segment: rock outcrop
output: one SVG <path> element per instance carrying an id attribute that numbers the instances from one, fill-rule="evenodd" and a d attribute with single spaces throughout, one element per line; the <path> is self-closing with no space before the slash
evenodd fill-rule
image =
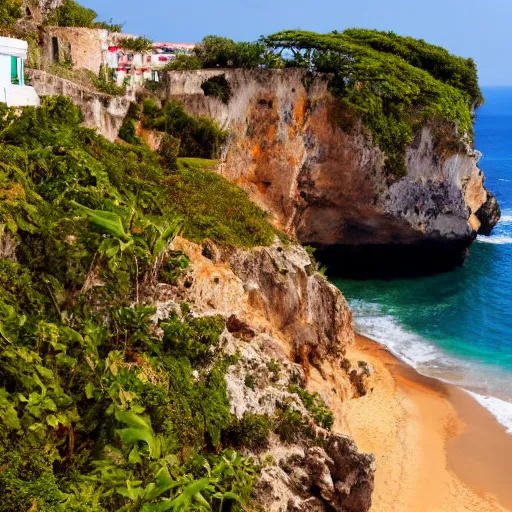
<path id="1" fill-rule="evenodd" d="M 208 240 L 199 245 L 177 237 L 173 248 L 184 252 L 190 260 L 190 268 L 175 285 L 159 284 L 152 294 L 156 300 L 158 318 L 165 318 L 171 310 L 180 313 L 180 303 L 187 302 L 193 315 L 222 315 L 226 320 L 226 329 L 221 337 L 221 349 L 224 354 L 236 355 L 236 363 L 229 368 L 226 377 L 227 390 L 232 414 L 241 419 L 247 414 L 275 418 L 284 410 L 293 411 L 301 420 L 296 424 L 287 424 L 284 438 L 273 433 L 266 444 L 252 455 L 266 462 L 255 488 L 254 497 L 265 511 L 313 511 L 365 512 L 370 509 L 375 467 L 373 455 L 359 453 L 353 441 L 341 432 L 342 419 L 333 416 L 332 430 L 327 430 L 294 389 L 298 385 L 308 388 L 309 374 L 314 369 L 320 376 L 326 362 L 338 370 L 315 381 L 315 391 L 326 406 L 334 410 L 333 388 L 339 389 L 334 399 L 339 402 L 358 396 L 357 387 L 342 368 L 346 349 L 354 340 L 352 315 L 342 294 L 317 272 L 307 252 L 298 245 L 280 243 L 277 239 L 272 246 L 249 250 L 221 247 Z"/>
<path id="2" fill-rule="evenodd" d="M 255 497 L 266 512 L 322 512 L 326 511 L 347 512 L 358 512 L 371 509 L 373 485 L 374 461 L 372 456 L 359 453 L 353 441 L 348 436 L 332 435 L 327 438 L 322 449 L 318 446 L 292 450 L 281 458 L 278 465 L 269 466 L 264 469 L 255 489 Z"/>
<path id="3" fill-rule="evenodd" d="M 341 358 L 344 354 L 344 348 L 354 342 L 352 314 L 342 294 L 315 270 L 311 258 L 303 248 L 295 244 L 284 244 L 277 241 L 272 246 L 246 250 L 216 246 L 213 242 L 207 241 L 200 246 L 179 238 L 175 242 L 175 249 L 184 251 L 192 262 L 192 270 L 185 278 L 187 283 L 179 287 L 161 285 L 160 293 L 163 298 L 170 292 L 169 299 L 187 301 L 198 314 L 222 314 L 234 328 L 243 334 L 244 326 L 249 326 L 252 330 L 268 334 L 279 340 L 289 359 L 306 364 L 310 362 L 314 364 L 330 358 Z M 180 297 L 174 296 L 179 289 Z"/>
<path id="4" fill-rule="evenodd" d="M 22 0 L 22 6 L 23 12 L 26 18 L 35 22 L 39 25 L 43 23 L 47 18 L 49 16 L 62 4 L 63 0 Z"/>
<path id="5" fill-rule="evenodd" d="M 478 166 L 478 153 L 462 141 L 453 147 L 444 145 L 433 122 L 418 130 L 406 153 L 407 175 L 399 179 L 385 171 L 385 156 L 362 123 L 341 105 L 329 92 L 327 75 L 309 75 L 305 70 L 238 70 L 169 71 L 165 76 L 162 97 L 181 100 L 190 113 L 207 115 L 229 129 L 231 134 L 219 168 L 219 173 L 248 191 L 252 199 L 269 212 L 275 225 L 304 244 L 310 244 L 323 250 L 318 254 L 337 272 L 351 274 L 431 272 L 448 269 L 463 262 L 468 248 L 478 233 L 488 234 L 499 218 L 497 204 L 484 185 L 484 177 Z M 201 85 L 215 75 L 224 75 L 232 93 L 228 104 L 213 96 L 205 96 Z"/>

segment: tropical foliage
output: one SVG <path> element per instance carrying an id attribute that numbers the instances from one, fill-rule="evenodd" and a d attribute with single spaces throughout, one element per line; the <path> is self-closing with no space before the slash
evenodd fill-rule
<path id="1" fill-rule="evenodd" d="M 51 16 L 46 19 L 46 24 L 67 27 L 98 28 L 108 29 L 112 32 L 121 32 L 123 25 L 114 23 L 112 21 L 108 22 L 96 21 L 97 13 L 92 9 L 88 8 L 73 0 L 64 0 Z"/>
<path id="2" fill-rule="evenodd" d="M 180 141 L 179 156 L 187 157 L 206 158 L 215 158 L 219 156 L 220 148 L 227 138 L 227 132 L 219 127 L 216 122 L 206 116 L 192 116 L 186 113 L 182 105 L 177 101 L 167 101 L 161 109 L 154 110 L 150 112 L 146 111 L 143 121 L 144 128 L 156 130 L 167 133 Z"/>
<path id="3" fill-rule="evenodd" d="M 205 235 L 220 241 L 248 245 L 270 241 L 274 234 L 261 211 L 250 202 L 245 194 L 207 170 L 212 161 L 179 160 L 176 171 L 160 166 L 160 157 L 143 147 L 113 144 L 80 125 L 82 114 L 67 98 L 44 98 L 42 108 L 27 108 L 19 113 L 0 106 L 0 476 L 0 511 L 86 511 L 241 510 L 249 501 L 258 466 L 235 451 L 227 433 L 233 422 L 226 395 L 225 372 L 236 360 L 225 357 L 218 342 L 225 326 L 221 317 L 193 318 L 186 304 L 170 314 L 157 316 L 149 301 L 156 283 L 174 284 L 189 264 L 185 254 L 170 249 L 174 237 L 181 232 L 199 241 Z"/>
<path id="4" fill-rule="evenodd" d="M 472 109 L 483 101 L 478 85 L 474 61 L 453 56 L 445 50 L 414 39 L 401 37 L 394 34 L 356 29 L 342 33 L 320 34 L 302 31 L 283 31 L 263 39 L 267 47 L 281 56 L 286 55 L 288 65 L 331 74 L 331 90 L 341 101 L 341 115 L 333 120 L 347 129 L 347 119 L 361 117 L 379 145 L 387 156 L 387 167 L 390 173 L 398 177 L 405 173 L 405 148 L 411 142 L 415 129 L 431 119 L 439 119 L 454 126 L 451 131 L 470 140 L 473 132 L 472 119 Z"/>
<path id="5" fill-rule="evenodd" d="M 412 140 L 415 130 L 429 120 L 435 119 L 437 124 L 444 123 L 450 127 L 448 131 L 460 140 L 471 142 L 473 131 L 473 110 L 483 102 L 474 61 L 451 55 L 445 49 L 408 37 L 402 37 L 390 32 L 359 29 L 351 29 L 341 33 L 335 32 L 324 34 L 295 30 L 284 31 L 263 38 L 257 43 L 237 43 L 224 37 L 208 36 L 195 48 L 193 56 L 185 56 L 167 68 L 172 69 L 217 68 L 268 68 L 299 67 L 311 72 L 329 73 L 330 89 L 339 102 L 332 110 L 331 122 L 345 130 L 350 130 L 360 118 L 387 157 L 386 163 L 389 174 L 398 177 L 405 175 L 405 149 Z M 230 100 L 225 87 L 205 82 L 205 94 L 214 94 L 224 101 Z"/>

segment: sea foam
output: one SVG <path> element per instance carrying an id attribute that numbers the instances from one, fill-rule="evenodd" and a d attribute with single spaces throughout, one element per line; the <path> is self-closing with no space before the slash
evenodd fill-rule
<path id="1" fill-rule="evenodd" d="M 496 235 L 489 237 L 488 237 L 480 235 L 477 237 L 477 241 L 483 243 L 503 245 L 506 244 L 511 244 L 512 242 L 512 236 L 506 235 Z"/>
<path id="2" fill-rule="evenodd" d="M 512 434 L 512 403 L 490 396 L 484 396 L 465 389 L 464 391 L 468 393 L 479 403 L 493 414 L 500 424 L 506 427 L 507 433 Z"/>
<path id="3" fill-rule="evenodd" d="M 506 427 L 508 433 L 512 435 L 512 403 L 493 396 L 486 395 L 487 392 L 512 398 L 512 385 L 508 374 L 471 360 L 459 358 L 449 354 L 425 338 L 403 327 L 394 316 L 383 313 L 378 305 L 356 299 L 349 302 L 354 313 L 356 332 L 382 344 L 394 355 L 417 370 L 421 374 L 430 377 L 455 385 L 467 392 L 494 416 L 500 424 Z M 480 393 L 468 390 L 468 388 L 480 391 Z"/>

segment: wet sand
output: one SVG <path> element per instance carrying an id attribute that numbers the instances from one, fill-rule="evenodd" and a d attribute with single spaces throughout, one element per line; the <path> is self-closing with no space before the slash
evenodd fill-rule
<path id="1" fill-rule="evenodd" d="M 371 364 L 375 371 L 369 380 L 370 391 L 367 396 L 345 402 L 343 406 L 343 429 L 353 437 L 361 450 L 374 453 L 376 458 L 376 473 L 372 512 L 476 511 L 480 512 L 512 510 L 512 438 L 490 413 L 469 395 L 457 387 L 423 376 L 396 358 L 385 347 L 358 335 L 356 346 L 350 349 L 347 355 L 352 361 L 363 360 Z"/>

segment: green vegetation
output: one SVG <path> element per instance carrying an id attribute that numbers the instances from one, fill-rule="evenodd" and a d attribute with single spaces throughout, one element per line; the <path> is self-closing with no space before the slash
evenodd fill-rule
<path id="1" fill-rule="evenodd" d="M 22 4 L 21 0 L 3 0 L 0 4 L 0 35 L 9 35 L 10 30 L 18 19 L 21 18 L 22 14 L 21 8 Z"/>
<path id="2" fill-rule="evenodd" d="M 476 70 L 474 61 L 453 56 L 444 50 L 421 41 L 400 37 L 394 34 L 356 29 L 342 33 L 320 34 L 302 31 L 284 31 L 262 39 L 266 46 L 278 55 L 287 55 L 287 65 L 303 67 L 309 70 L 332 73 L 330 89 L 341 101 L 337 116 L 333 117 L 332 122 L 350 130 L 350 121 L 360 117 L 373 135 L 375 140 L 387 156 L 386 165 L 390 174 L 401 178 L 405 173 L 405 148 L 411 142 L 415 130 L 432 118 L 452 125 L 452 132 L 457 132 L 461 138 L 472 136 L 472 107 L 478 106 L 483 100 L 477 83 Z"/>
<path id="3" fill-rule="evenodd" d="M 275 236 L 275 232 L 266 219 L 266 214 L 251 202 L 246 192 L 212 172 L 207 170 L 216 164 L 213 161 L 181 157 L 178 161 L 178 170 L 169 176 L 168 199 L 176 205 L 176 209 L 189 221 L 185 233 L 188 238 L 198 241 L 206 237 L 226 243 L 246 247 L 270 244 Z"/>
<path id="4" fill-rule="evenodd" d="M 108 30 L 110 32 L 117 33 L 121 33 L 123 29 L 124 25 L 124 23 L 114 23 L 112 17 L 108 22 L 100 21 L 95 22 L 95 28 L 104 29 Z"/>
<path id="5" fill-rule="evenodd" d="M 166 66 L 164 70 L 186 70 L 216 68 L 255 68 L 259 67 L 272 68 L 281 68 L 285 67 L 285 61 L 280 57 L 269 51 L 262 42 L 236 42 L 228 38 L 210 35 L 203 38 L 200 44 L 195 47 L 193 55 L 178 55 L 177 58 Z"/>
<path id="6" fill-rule="evenodd" d="M 126 50 L 130 50 L 136 53 L 142 53 L 147 52 L 153 49 L 153 41 L 143 36 L 135 38 L 124 38 L 120 40 L 119 44 L 122 48 Z"/>
<path id="7" fill-rule="evenodd" d="M 155 308 L 146 303 L 157 281 L 173 283 L 189 262 L 184 254 L 169 249 L 173 238 L 181 231 L 198 239 L 207 236 L 224 242 L 248 245 L 273 237 L 263 213 L 240 191 L 206 169 L 214 163 L 198 159 L 181 159 L 175 172 L 160 166 L 159 156 L 141 146 L 115 145 L 81 126 L 82 114 L 67 98 L 44 98 L 42 108 L 25 108 L 20 115 L 0 105 L 0 235 L 5 244 L 16 243 L 16 260 L 6 258 L 7 252 L 0 258 L 0 509 L 7 511 L 78 511 L 241 510 L 248 504 L 258 469 L 251 460 L 232 451 L 254 434 L 254 443 L 263 444 L 267 430 L 263 422 L 248 418 L 241 423 L 230 415 L 224 374 L 236 360 L 224 357 L 217 344 L 225 323 L 221 317 L 191 318 L 187 304 L 154 326 Z"/>
<path id="8" fill-rule="evenodd" d="M 124 119 L 118 134 L 119 138 L 131 144 L 139 145 L 143 143 L 142 139 L 136 135 L 136 124 L 139 118 L 139 114 L 140 108 L 137 103 L 132 102 Z"/>
<path id="9" fill-rule="evenodd" d="M 233 419 L 230 425 L 224 432 L 224 440 L 236 448 L 254 450 L 262 449 L 267 447 L 270 433 L 273 429 L 273 422 L 268 416 L 245 413 L 242 419 Z"/>
<path id="10" fill-rule="evenodd" d="M 225 75 L 217 75 L 205 81 L 201 84 L 201 87 L 204 92 L 205 96 L 211 96 L 219 98 L 223 103 L 228 104 L 232 94 L 231 89 Z"/>
<path id="11" fill-rule="evenodd" d="M 254 376 L 252 375 L 247 375 L 244 380 L 244 382 L 245 386 L 253 390 L 254 390 L 255 385 L 256 381 Z"/>
<path id="12" fill-rule="evenodd" d="M 439 141 L 446 148 L 454 146 L 463 139 L 471 140 L 473 134 L 472 111 L 484 101 L 479 88 L 475 61 L 450 55 L 445 49 L 408 37 L 402 37 L 390 32 L 380 32 L 373 30 L 351 29 L 341 33 L 321 34 L 303 31 L 284 31 L 262 38 L 258 43 L 237 43 L 224 37 L 208 36 L 195 48 L 193 56 L 184 57 L 168 66 L 169 69 L 226 68 L 267 68 L 300 67 L 312 72 L 330 73 L 330 89 L 339 102 L 333 107 L 330 117 L 333 124 L 347 131 L 351 130 L 358 119 L 362 119 L 375 141 L 386 155 L 386 167 L 389 175 L 398 178 L 405 174 L 405 149 L 411 142 L 415 131 L 427 122 L 445 126 L 438 133 L 450 133 L 448 142 Z M 229 101 L 229 84 L 211 83 L 211 79 L 204 84 L 205 94 L 215 95 L 225 102 Z"/>
<path id="13" fill-rule="evenodd" d="M 270 378 L 272 382 L 276 382 L 279 380 L 281 368 L 279 362 L 273 359 L 267 363 L 268 370 L 274 375 Z"/>
<path id="14" fill-rule="evenodd" d="M 114 81 L 114 70 L 103 64 L 100 69 L 99 73 L 97 77 L 95 75 L 93 82 L 94 85 L 97 90 L 106 94 L 117 96 L 118 95 L 124 95 L 127 89 L 123 86 L 118 86 Z"/>
<path id="15" fill-rule="evenodd" d="M 180 103 L 176 101 L 167 101 L 163 107 L 157 111 L 153 111 L 143 119 L 143 124 L 144 128 L 156 130 L 166 133 L 180 140 L 179 156 L 187 157 L 208 158 L 214 158 L 218 156 L 221 147 L 227 137 L 227 132 L 223 130 L 211 119 L 205 116 L 194 117 L 187 114 Z"/>
<path id="16" fill-rule="evenodd" d="M 297 386 L 291 385 L 288 390 L 292 393 L 296 393 L 301 399 L 305 407 L 311 414 L 316 424 L 326 429 L 332 428 L 334 421 L 333 413 L 329 410 L 320 396 L 316 393 L 310 393 Z"/>
<path id="17" fill-rule="evenodd" d="M 106 22 L 96 21 L 97 13 L 92 9 L 84 7 L 74 0 L 65 0 L 46 21 L 46 25 L 52 25 L 66 27 L 99 28 L 107 29 L 113 32 L 121 32 L 122 30 L 123 24 L 114 24 L 111 19 L 109 23 Z"/>
<path id="18" fill-rule="evenodd" d="M 249 43 L 243 42 L 237 43 L 228 38 L 210 35 L 203 38 L 202 42 L 194 50 L 195 55 L 200 61 L 203 68 L 213 68 L 217 67 L 224 68 L 253 68 L 263 63 L 262 56 L 265 48 L 259 43 Z"/>
<path id="19" fill-rule="evenodd" d="M 117 86 L 113 81 L 113 71 L 104 67 L 103 66 L 98 76 L 88 69 L 73 69 L 71 62 L 59 61 L 61 62 L 43 61 L 39 66 L 37 58 L 31 62 L 31 66 L 45 71 L 51 74 L 73 82 L 87 88 L 111 95 L 123 95 L 126 91 L 125 87 Z"/>
<path id="20" fill-rule="evenodd" d="M 475 108 L 483 104 L 483 97 L 478 84 L 476 65 L 472 58 L 466 59 L 452 55 L 445 49 L 411 37 L 405 37 L 399 36 L 392 32 L 381 32 L 374 30 L 350 29 L 343 32 L 346 36 L 379 52 L 388 53 L 398 56 L 417 68 L 427 71 L 435 78 L 454 87 L 467 92 L 471 98 Z"/>
<path id="21" fill-rule="evenodd" d="M 200 60 L 194 55 L 187 55 L 181 54 L 176 56 L 176 58 L 164 67 L 164 71 L 173 70 L 193 70 L 202 68 L 202 64 Z"/>

